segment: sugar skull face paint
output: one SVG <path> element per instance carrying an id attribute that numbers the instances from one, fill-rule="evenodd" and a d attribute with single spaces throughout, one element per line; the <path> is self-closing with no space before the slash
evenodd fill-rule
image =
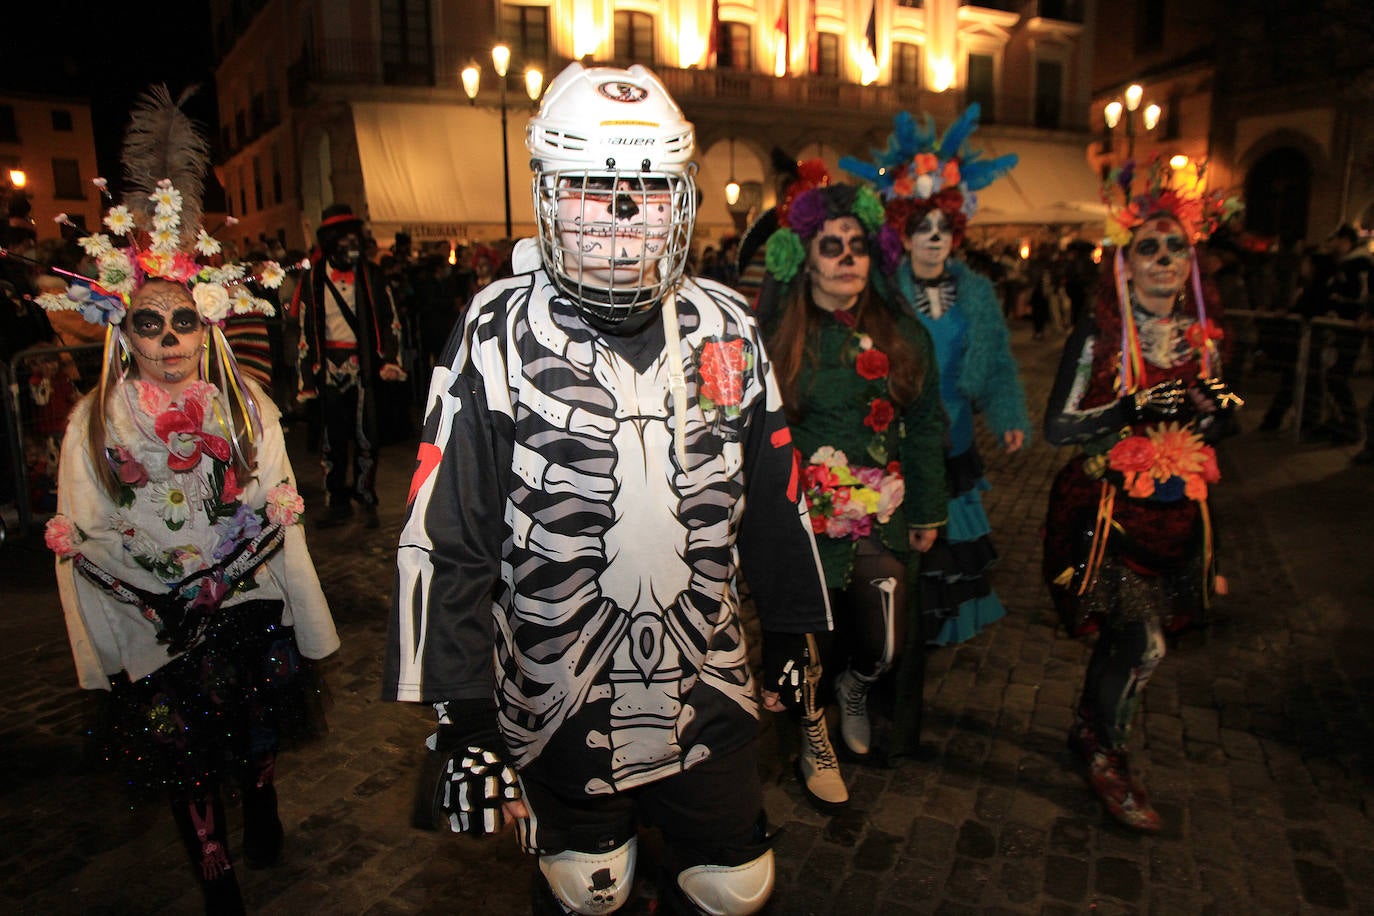
<path id="1" fill-rule="evenodd" d="M 1172 218 L 1151 219 L 1137 229 L 1125 258 L 1126 279 L 1133 284 L 1137 294 L 1143 300 L 1172 300 L 1183 288 L 1188 278 L 1191 267 L 1192 250 L 1180 224 Z"/>
<path id="2" fill-rule="evenodd" d="M 667 244 L 673 209 L 672 193 L 666 180 L 647 178 L 620 178 L 588 176 L 579 180 L 567 179 L 557 192 L 557 226 L 568 276 L 576 282 L 603 289 L 634 288 L 651 285 L 657 276 L 657 266 Z"/>
<path id="3" fill-rule="evenodd" d="M 904 241 L 910 254 L 913 271 L 919 276 L 937 276 L 942 272 L 953 247 L 953 222 L 945 212 L 938 208 L 932 208 L 923 217 Z"/>
<path id="4" fill-rule="evenodd" d="M 125 331 L 141 378 L 178 393 L 196 377 L 206 329 L 189 291 L 179 284 L 155 279 L 147 283 L 132 296 L 125 322 Z"/>
<path id="5" fill-rule="evenodd" d="M 870 263 L 868 238 L 860 222 L 852 216 L 842 216 L 825 222 L 808 247 L 808 270 L 810 277 L 812 297 L 817 306 L 827 311 L 843 311 L 852 307 L 868 282 Z"/>

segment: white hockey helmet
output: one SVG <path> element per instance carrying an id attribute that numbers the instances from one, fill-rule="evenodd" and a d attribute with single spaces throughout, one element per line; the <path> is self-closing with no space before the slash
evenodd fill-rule
<path id="1" fill-rule="evenodd" d="M 547 86 L 538 114 L 529 121 L 525 140 L 534 173 L 533 194 L 542 258 L 555 282 L 580 311 L 604 323 L 614 324 L 655 305 L 680 282 L 686 266 L 696 210 L 694 130 L 659 79 L 640 64 L 627 69 L 586 67 L 574 61 Z"/>

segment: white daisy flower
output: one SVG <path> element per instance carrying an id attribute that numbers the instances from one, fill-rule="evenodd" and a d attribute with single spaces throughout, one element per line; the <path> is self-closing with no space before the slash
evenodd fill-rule
<path id="1" fill-rule="evenodd" d="M 159 514 L 169 526 L 180 526 L 191 518 L 191 502 L 184 490 L 169 482 L 151 483 L 150 496 Z"/>
<path id="2" fill-rule="evenodd" d="M 157 253 L 172 253 L 177 249 L 178 235 L 173 229 L 156 229 L 150 233 L 150 249 Z"/>
<path id="3" fill-rule="evenodd" d="M 212 237 L 202 228 L 198 234 L 195 244 L 195 249 L 203 256 L 210 257 L 218 254 L 221 250 L 221 246 L 220 242 Z"/>
<path id="4" fill-rule="evenodd" d="M 134 219 L 127 206 L 121 204 L 109 209 L 103 221 L 108 228 L 117 236 L 124 236 L 135 228 Z"/>
<path id="5" fill-rule="evenodd" d="M 167 213 L 155 212 L 152 222 L 154 230 L 160 231 L 164 230 L 173 231 L 178 227 L 180 220 L 178 216 L 174 213 Z"/>
<path id="6" fill-rule="evenodd" d="M 78 243 L 88 256 L 98 259 L 105 254 L 111 252 L 113 248 L 110 238 L 101 232 L 82 237 Z"/>
<path id="7" fill-rule="evenodd" d="M 235 314 L 246 314 L 257 310 L 255 302 L 255 298 L 247 288 L 242 286 L 236 286 L 233 291 L 233 309 Z"/>
<path id="8" fill-rule="evenodd" d="M 280 287 L 285 277 L 285 272 L 281 265 L 275 261 L 269 260 L 264 263 L 259 279 L 264 288 L 275 289 Z"/>
<path id="9" fill-rule="evenodd" d="M 169 181 L 166 185 L 159 181 L 159 186 L 148 199 L 154 202 L 158 208 L 166 207 L 173 211 L 180 211 L 182 204 L 182 195 L 178 190 L 171 186 Z"/>

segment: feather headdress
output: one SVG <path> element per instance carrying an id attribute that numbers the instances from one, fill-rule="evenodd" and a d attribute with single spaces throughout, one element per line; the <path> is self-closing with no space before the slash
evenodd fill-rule
<path id="1" fill-rule="evenodd" d="M 936 207 L 948 215 L 953 225 L 954 244 L 960 243 L 967 222 L 977 210 L 977 192 L 1010 171 L 1019 161 L 1015 153 L 984 160 L 981 151 L 969 149 L 968 142 L 978 126 L 981 108 L 975 101 L 940 135 L 929 113 L 919 121 L 906 111 L 894 115 L 894 125 L 885 149 L 874 149 L 871 163 L 848 155 L 842 158 L 838 165 L 856 176 L 872 183 L 885 204 L 885 224 L 878 237 L 885 270 L 894 270 L 902 252 L 901 238 L 908 230 L 907 221 Z"/>
<path id="2" fill-rule="evenodd" d="M 195 90 L 193 86 L 174 101 L 166 85 L 156 85 L 140 96 L 130 118 L 122 153 L 126 187 L 123 203 L 110 207 L 102 221 L 110 233 L 93 233 L 78 240 L 81 247 L 97 264 L 96 278 L 73 277 L 66 293 L 41 295 L 37 301 L 48 310 L 74 310 L 93 323 L 114 327 L 122 320 L 131 294 L 148 279 L 163 279 L 188 285 L 203 320 L 220 325 L 230 314 L 273 313 L 271 303 L 254 295 L 247 284 L 250 279 L 271 290 L 280 286 L 287 270 L 272 260 L 263 263 L 255 275 L 244 265 L 220 261 L 221 243 L 202 226 L 204 179 L 210 165 L 210 143 L 181 108 Z M 109 198 L 105 178 L 96 178 L 93 183 Z M 62 213 L 56 221 L 74 226 Z M 197 256 L 219 261 L 202 265 Z M 226 226 L 238 222 L 229 216 Z"/>
<path id="3" fill-rule="evenodd" d="M 1197 169 L 1197 184 L 1192 188 L 1174 185 L 1175 172 L 1164 158 L 1156 155 L 1142 172 L 1134 160 L 1128 160 L 1110 172 L 1101 187 L 1101 196 L 1108 209 L 1107 235 L 1110 242 L 1119 247 L 1129 243 L 1134 231 L 1148 216 L 1165 213 L 1177 220 L 1192 243 L 1207 238 L 1218 227 L 1244 209 L 1240 197 L 1217 191 L 1205 192 L 1200 189 L 1206 173 L 1206 162 L 1200 163 Z"/>

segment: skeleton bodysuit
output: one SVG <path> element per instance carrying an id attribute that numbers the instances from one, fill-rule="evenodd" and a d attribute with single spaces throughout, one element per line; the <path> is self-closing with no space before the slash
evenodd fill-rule
<path id="1" fill-rule="evenodd" d="M 736 574 L 743 560 L 765 630 L 802 633 L 830 628 L 821 570 L 793 470 L 793 452 L 778 392 L 747 305 L 720 285 L 687 281 L 677 294 L 682 359 L 687 385 L 686 468 L 674 457 L 674 423 L 665 347 L 616 341 L 591 328 L 536 264 L 532 242 L 516 250 L 517 275 L 479 294 L 430 385 L 430 404 L 399 555 L 397 599 L 386 663 L 385 690 L 391 699 L 426 701 L 496 697 L 500 726 L 514 766 L 573 792 L 599 796 L 653 781 L 745 744 L 756 732 L 757 707 L 739 616 Z M 638 333 L 663 335 L 661 320 Z"/>

